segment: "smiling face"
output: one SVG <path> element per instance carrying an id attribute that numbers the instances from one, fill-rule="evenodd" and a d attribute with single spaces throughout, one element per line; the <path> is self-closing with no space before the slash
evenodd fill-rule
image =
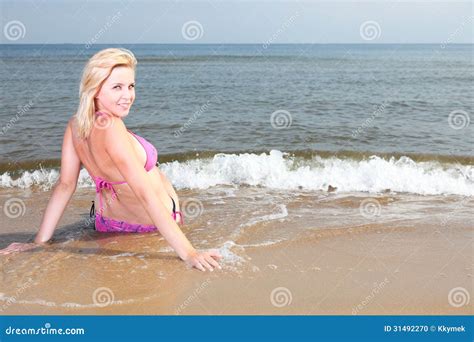
<path id="1" fill-rule="evenodd" d="M 99 111 L 117 116 L 121 118 L 127 116 L 135 98 L 135 80 L 134 78 L 135 74 L 132 68 L 124 66 L 114 67 L 111 73 L 102 86 L 95 98 L 97 111 Z"/>

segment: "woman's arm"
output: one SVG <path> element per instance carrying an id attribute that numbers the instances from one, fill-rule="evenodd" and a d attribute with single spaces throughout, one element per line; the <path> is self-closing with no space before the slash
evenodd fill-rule
<path id="1" fill-rule="evenodd" d="M 55 186 L 42 220 L 40 228 L 35 239 L 35 243 L 45 243 L 51 238 L 56 227 L 59 221 L 62 216 L 67 205 L 76 189 L 78 179 L 79 175 L 81 162 L 75 150 L 72 139 L 72 132 L 70 122 L 66 128 L 63 141 L 62 150 L 60 176 Z"/>
<path id="2" fill-rule="evenodd" d="M 80 170 L 80 160 L 75 150 L 72 140 L 72 131 L 69 123 L 66 128 L 63 140 L 61 160 L 60 177 L 54 187 L 52 195 L 49 201 L 42 220 L 39 230 L 33 243 L 14 243 L 0 251 L 0 254 L 8 254 L 14 252 L 27 250 L 37 246 L 39 244 L 44 244 L 51 238 L 56 227 L 65 210 L 67 204 L 75 191 Z"/>
<path id="3" fill-rule="evenodd" d="M 155 226 L 159 227 L 160 232 L 182 260 L 186 261 L 193 266 L 203 271 L 207 268 L 212 271 L 213 267 L 219 267 L 218 263 L 213 259 L 221 257 L 217 251 L 201 252 L 197 252 L 168 212 L 165 206 L 161 201 L 157 192 L 153 191 L 149 185 L 148 176 L 133 150 L 133 146 L 128 138 L 128 134 L 124 124 L 121 119 L 111 118 L 112 122 L 106 129 L 102 130 L 101 134 L 105 134 L 104 141 L 105 149 L 109 156 L 116 166 L 123 177 L 147 212 Z M 165 191 L 161 179 L 158 180 L 159 187 L 158 191 Z"/>

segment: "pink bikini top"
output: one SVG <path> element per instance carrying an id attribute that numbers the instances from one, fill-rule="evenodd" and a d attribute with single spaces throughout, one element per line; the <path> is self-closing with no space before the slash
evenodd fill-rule
<path id="1" fill-rule="evenodd" d="M 152 144 L 142 137 L 136 134 L 129 130 L 128 130 L 138 141 L 143 147 L 146 153 L 146 161 L 144 166 L 146 171 L 150 171 L 156 164 L 158 160 L 157 150 L 156 149 Z"/>
<path id="2" fill-rule="evenodd" d="M 144 167 L 147 172 L 151 170 L 156 164 L 158 160 L 158 156 L 156 148 L 149 142 L 147 140 L 140 136 L 127 129 L 127 131 L 131 133 L 138 141 L 143 147 L 145 151 L 146 155 L 146 161 Z M 96 112 L 96 115 L 107 115 L 105 114 L 100 112 Z"/>
<path id="3" fill-rule="evenodd" d="M 152 144 L 142 137 L 139 136 L 127 129 L 138 141 L 143 147 L 146 153 L 146 161 L 144 167 L 147 172 L 151 170 L 156 165 L 158 158 L 157 150 Z M 127 181 L 114 182 L 110 182 L 98 176 L 91 175 L 95 183 L 96 187 L 96 192 L 99 193 L 100 205 L 101 211 L 103 207 L 101 192 L 102 189 L 106 189 L 111 190 L 113 194 L 112 196 L 113 200 L 117 195 L 113 185 L 118 184 L 125 184 Z M 100 112 L 96 112 L 96 115 L 108 115 Z"/>

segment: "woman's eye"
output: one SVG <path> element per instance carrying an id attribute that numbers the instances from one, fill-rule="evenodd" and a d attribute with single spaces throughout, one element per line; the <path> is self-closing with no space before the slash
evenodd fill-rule
<path id="1" fill-rule="evenodd" d="M 135 85 L 133 84 L 128 87 L 130 88 L 135 88 Z"/>
<path id="2" fill-rule="evenodd" d="M 117 85 L 118 86 L 114 86 L 113 89 L 120 89 L 121 87 Z"/>

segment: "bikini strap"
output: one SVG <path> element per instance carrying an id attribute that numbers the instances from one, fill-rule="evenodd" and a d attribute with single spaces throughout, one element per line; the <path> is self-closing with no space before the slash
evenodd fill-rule
<path id="1" fill-rule="evenodd" d="M 181 211 L 174 211 L 172 215 L 174 220 L 176 221 L 176 218 L 178 214 L 179 214 L 181 218 L 182 224 L 184 224 L 184 217 Z"/>
<path id="2" fill-rule="evenodd" d="M 102 190 L 104 189 L 111 190 L 112 192 L 112 198 L 114 201 L 117 196 L 117 193 L 113 185 L 121 184 L 125 184 L 126 182 L 127 181 L 114 182 L 110 182 L 100 177 L 96 176 L 91 176 L 94 180 L 96 187 L 96 191 L 99 195 L 99 212 L 101 216 L 103 213 L 103 207 Z"/>
<path id="3" fill-rule="evenodd" d="M 170 197 L 172 201 L 173 206 L 172 211 L 172 216 L 175 221 L 176 221 L 176 217 L 178 213 L 179 214 L 181 218 L 182 223 L 184 224 L 184 218 L 181 212 L 182 211 L 176 211 L 176 205 L 174 200 L 172 196 L 170 194 Z"/>

